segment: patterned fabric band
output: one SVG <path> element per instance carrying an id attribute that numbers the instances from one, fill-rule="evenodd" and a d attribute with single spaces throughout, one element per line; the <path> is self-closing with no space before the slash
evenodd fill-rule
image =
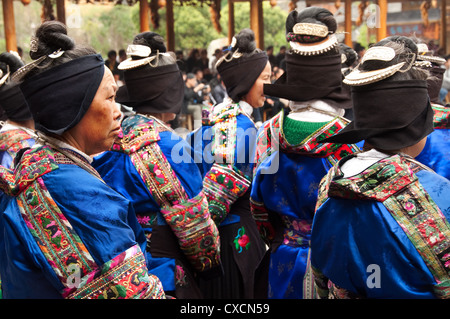
<path id="1" fill-rule="evenodd" d="M 260 234 L 262 238 L 267 245 L 270 245 L 273 240 L 275 236 L 275 230 L 272 224 L 269 220 L 269 212 L 265 207 L 263 202 L 257 202 L 250 198 L 250 205 L 252 216 L 255 221 L 258 228 Z"/>
<path id="2" fill-rule="evenodd" d="M 230 165 L 220 164 L 214 163 L 210 171 L 206 175 L 203 182 L 203 190 L 209 203 L 209 208 L 212 218 L 218 226 L 226 217 L 230 210 L 231 205 L 240 197 L 245 193 L 250 186 L 251 182 Z"/>
<path id="3" fill-rule="evenodd" d="M 165 299 L 165 294 L 161 283 L 157 277 L 148 273 L 145 258 L 139 247 L 135 245 L 94 271 L 85 275 L 81 280 L 77 288 L 66 288 L 63 293 L 64 298 L 77 299 L 122 299 L 126 298 L 139 299 Z"/>

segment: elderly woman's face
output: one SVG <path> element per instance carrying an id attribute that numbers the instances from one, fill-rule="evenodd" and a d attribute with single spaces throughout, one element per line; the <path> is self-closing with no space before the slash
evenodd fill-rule
<path id="1" fill-rule="evenodd" d="M 114 141 L 117 137 L 120 131 L 120 123 L 121 113 L 119 108 L 115 102 L 115 96 L 118 88 L 111 71 L 106 66 L 103 79 L 91 104 L 88 110 L 79 123 L 69 131 L 72 136 L 75 140 L 78 148 L 88 155 L 93 155 L 110 149 Z"/>
<path id="2" fill-rule="evenodd" d="M 266 98 L 263 90 L 264 84 L 270 84 L 271 74 L 271 67 L 270 62 L 268 62 L 258 78 L 255 82 L 250 90 L 242 99 L 249 104 L 254 108 L 258 108 L 263 106 Z"/>

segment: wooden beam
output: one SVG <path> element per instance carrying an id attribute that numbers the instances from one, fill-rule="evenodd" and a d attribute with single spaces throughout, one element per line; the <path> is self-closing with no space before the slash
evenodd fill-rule
<path id="1" fill-rule="evenodd" d="M 264 50 L 264 32 L 263 34 L 264 26 L 262 16 L 262 0 L 250 0 L 250 28 L 254 31 L 255 35 L 256 42 L 256 46 L 261 49 Z"/>
<path id="2" fill-rule="evenodd" d="M 345 0 L 345 24 L 344 28 L 345 34 L 345 44 L 352 48 L 353 48 L 352 39 L 352 19 L 351 14 L 352 0 Z"/>
<path id="3" fill-rule="evenodd" d="M 166 0 L 166 31 L 167 37 L 166 35 L 167 47 L 168 51 L 174 51 L 175 49 L 175 43 L 174 22 L 173 1 L 174 0 Z"/>
<path id="4" fill-rule="evenodd" d="M 140 32 L 143 32 L 150 31 L 150 26 L 149 9 L 149 5 L 148 0 L 139 0 L 139 5 L 140 11 L 139 9 L 140 19 Z"/>
<path id="5" fill-rule="evenodd" d="M 446 0 L 441 0 L 440 17 L 440 44 L 439 44 L 441 48 L 443 48 L 445 52 L 448 52 L 447 45 L 447 34 L 446 11 L 447 10 L 446 5 Z"/>
<path id="6" fill-rule="evenodd" d="M 57 19 L 59 21 L 65 24 L 66 24 L 65 6 L 65 0 L 56 0 Z"/>
<path id="7" fill-rule="evenodd" d="M 3 16 L 4 26 L 6 45 L 6 51 L 17 51 L 17 43 L 15 25 L 14 13 L 13 4 L 13 0 L 2 0 Z"/>
<path id="8" fill-rule="evenodd" d="M 378 0 L 378 8 L 379 12 L 377 12 L 379 24 L 376 25 L 377 31 L 377 42 L 382 40 L 382 39 L 386 38 L 387 34 L 387 0 Z"/>
<path id="9" fill-rule="evenodd" d="M 234 1 L 236 0 L 228 0 L 228 6 L 229 10 L 228 17 L 228 43 L 230 44 L 235 33 L 235 24 L 234 5 Z"/>

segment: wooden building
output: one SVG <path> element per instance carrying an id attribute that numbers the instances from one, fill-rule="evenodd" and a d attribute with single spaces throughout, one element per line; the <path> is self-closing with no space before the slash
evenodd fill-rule
<path id="1" fill-rule="evenodd" d="M 331 4 L 337 7 L 344 6 L 344 19 L 345 43 L 352 47 L 352 30 L 355 24 L 361 23 L 362 15 L 365 8 L 371 3 L 377 4 L 377 20 L 376 35 L 377 41 L 400 30 L 395 28 L 402 24 L 403 33 L 415 26 L 430 33 L 430 13 L 433 19 L 431 28 L 438 39 L 440 47 L 445 48 L 446 53 L 450 52 L 447 36 L 447 27 L 446 17 L 449 10 L 447 4 L 448 0 L 423 0 L 419 2 L 420 10 L 420 22 L 416 17 L 408 20 L 404 12 L 402 17 L 405 21 L 391 22 L 389 26 L 388 11 L 388 2 L 393 0 L 378 0 L 370 1 L 366 0 L 358 1 L 359 5 L 360 16 L 356 21 L 352 21 L 352 3 L 357 1 L 351 0 L 306 0 L 306 6 Z M 127 5 L 139 5 L 141 32 L 150 30 L 152 25 L 159 23 L 159 16 L 158 9 L 166 6 L 166 28 L 167 34 L 166 39 L 168 49 L 173 51 L 175 47 L 174 38 L 174 19 L 173 8 L 177 5 L 187 5 L 191 6 L 206 5 L 210 7 L 211 19 L 213 26 L 220 31 L 220 18 L 221 0 L 126 0 Z M 264 29 L 262 0 L 228 0 L 229 11 L 228 36 L 230 41 L 235 33 L 234 6 L 235 2 L 245 1 L 250 3 L 250 27 L 255 32 L 257 47 L 264 49 Z M 25 6 L 32 0 L 2 0 L 4 25 L 6 41 L 6 49 L 16 51 L 17 47 L 13 1 L 21 1 Z M 38 0 L 43 4 L 42 19 L 56 19 L 65 23 L 65 0 Z M 121 5 L 122 0 L 67 0 L 79 4 L 85 1 L 92 3 L 103 1 L 112 2 L 120 1 Z M 289 4 L 289 10 L 295 9 L 298 1 L 292 0 Z M 410 3 L 412 1 L 396 0 L 395 2 Z M 276 5 L 276 0 L 269 0 L 272 5 Z M 436 22 L 436 14 L 439 17 Z"/>

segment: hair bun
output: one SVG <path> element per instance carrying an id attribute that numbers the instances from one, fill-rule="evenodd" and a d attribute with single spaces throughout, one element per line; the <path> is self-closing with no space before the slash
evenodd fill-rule
<path id="1" fill-rule="evenodd" d="M 239 50 L 240 53 L 251 53 L 256 50 L 256 44 L 254 31 L 248 28 L 245 28 L 240 31 L 236 36 L 235 34 L 236 43 L 233 49 L 233 51 Z"/>
<path id="2" fill-rule="evenodd" d="M 23 61 L 20 58 L 17 54 L 8 52 L 3 52 L 5 53 L 0 54 L 0 68 L 5 74 L 8 70 L 12 73 L 11 74 L 24 65 Z"/>
<path id="3" fill-rule="evenodd" d="M 37 40 L 37 49 L 30 51 L 30 56 L 32 59 L 36 59 L 42 56 L 50 54 L 60 49 L 64 51 L 73 49 L 75 46 L 74 40 L 67 35 L 67 30 L 66 26 L 62 23 L 58 21 L 52 20 L 54 21 L 46 21 L 36 30 L 35 37 Z"/>
<path id="4" fill-rule="evenodd" d="M 161 54 L 167 51 L 167 49 L 164 42 L 164 38 L 160 35 L 158 33 L 152 32 L 144 32 L 135 36 L 133 43 L 134 44 L 144 45 L 150 47 L 152 51 L 151 55 L 155 55 L 158 50 Z"/>
<path id="5" fill-rule="evenodd" d="M 337 29 L 337 23 L 332 13 L 328 10 L 324 8 L 316 7 L 308 7 L 299 12 L 295 10 L 290 12 L 286 20 L 286 35 L 292 34 L 294 27 L 297 23 L 305 23 L 316 24 L 326 26 L 330 33 L 335 33 Z M 324 39 L 322 37 L 312 37 L 308 35 L 304 37 L 300 34 L 297 38 L 298 42 L 303 43 L 318 42 Z"/>

